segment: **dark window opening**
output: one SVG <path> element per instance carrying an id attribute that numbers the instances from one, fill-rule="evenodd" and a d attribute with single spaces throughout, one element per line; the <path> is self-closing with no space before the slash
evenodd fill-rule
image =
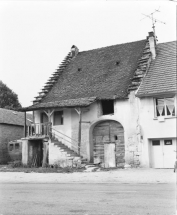
<path id="1" fill-rule="evenodd" d="M 172 145 L 172 140 L 164 140 L 164 144 L 167 145 Z"/>
<path id="2" fill-rule="evenodd" d="M 20 146 L 19 143 L 16 143 L 15 146 L 15 150 L 19 150 Z"/>
<path id="3" fill-rule="evenodd" d="M 154 140 L 153 142 L 152 140 L 152 145 L 155 146 L 159 146 L 160 144 L 160 140 Z"/>
<path id="4" fill-rule="evenodd" d="M 116 62 L 117 67 L 120 63 L 120 61 L 116 61 Z"/>
<path id="5" fill-rule="evenodd" d="M 102 100 L 101 103 L 102 103 L 102 107 L 103 115 L 112 114 L 114 114 L 114 100 Z"/>
<path id="6" fill-rule="evenodd" d="M 55 112 L 54 113 L 54 125 L 63 125 L 63 111 L 57 111 Z"/>
<path id="7" fill-rule="evenodd" d="M 9 147 L 9 151 L 12 151 L 13 149 L 13 144 L 10 144 Z"/>
<path id="8" fill-rule="evenodd" d="M 114 136 L 115 140 L 118 140 L 118 137 L 116 135 Z"/>

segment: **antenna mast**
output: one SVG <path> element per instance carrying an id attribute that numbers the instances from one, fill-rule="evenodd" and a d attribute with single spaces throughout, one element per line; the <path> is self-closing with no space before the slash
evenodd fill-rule
<path id="1" fill-rule="evenodd" d="M 144 18 L 139 21 L 141 21 L 146 18 L 148 18 L 152 20 L 152 28 L 154 33 L 155 39 L 156 40 L 157 40 L 156 37 L 157 39 L 155 32 L 155 24 L 156 22 L 164 24 L 166 24 L 166 23 L 154 18 L 153 15 L 155 14 L 153 13 L 160 12 L 158 8 L 157 11 L 155 8 L 155 11 L 148 15 L 144 14 L 141 14 L 145 16 Z"/>

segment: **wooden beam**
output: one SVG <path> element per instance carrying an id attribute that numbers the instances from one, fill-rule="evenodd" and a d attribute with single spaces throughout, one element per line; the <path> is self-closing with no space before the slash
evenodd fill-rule
<path id="1" fill-rule="evenodd" d="M 75 107 L 75 109 L 79 116 L 79 123 L 78 136 L 78 154 L 80 155 L 81 139 L 81 130 L 82 116 L 82 112 L 81 108 L 76 109 Z"/>
<path id="2" fill-rule="evenodd" d="M 24 137 L 26 137 L 26 112 L 24 112 Z"/>

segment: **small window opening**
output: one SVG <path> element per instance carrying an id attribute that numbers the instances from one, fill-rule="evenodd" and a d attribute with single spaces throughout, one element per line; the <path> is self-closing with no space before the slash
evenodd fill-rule
<path id="1" fill-rule="evenodd" d="M 118 139 L 117 135 L 114 136 L 115 140 L 119 140 Z"/>
<path id="2" fill-rule="evenodd" d="M 15 150 L 19 150 L 20 146 L 19 143 L 16 143 L 15 146 Z"/>
<path id="3" fill-rule="evenodd" d="M 120 63 L 120 61 L 116 61 L 116 62 L 117 67 Z"/>
<path id="4" fill-rule="evenodd" d="M 103 115 L 114 114 L 114 100 L 102 100 L 101 103 L 102 103 L 102 107 Z"/>
<path id="5" fill-rule="evenodd" d="M 172 140 L 164 140 L 164 144 L 167 145 L 172 145 Z"/>
<path id="6" fill-rule="evenodd" d="M 55 112 L 54 113 L 54 125 L 63 125 L 63 111 L 57 111 Z"/>
<path id="7" fill-rule="evenodd" d="M 9 151 L 12 151 L 13 149 L 13 144 L 10 144 L 9 147 Z"/>
<path id="8" fill-rule="evenodd" d="M 155 146 L 159 146 L 160 144 L 160 140 L 154 140 L 153 142 L 152 140 L 152 145 Z"/>

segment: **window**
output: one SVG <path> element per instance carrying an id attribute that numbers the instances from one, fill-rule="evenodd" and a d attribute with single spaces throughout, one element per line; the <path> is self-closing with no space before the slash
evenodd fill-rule
<path id="1" fill-rule="evenodd" d="M 172 140 L 164 140 L 164 145 L 172 145 Z"/>
<path id="2" fill-rule="evenodd" d="M 175 99 L 174 97 L 170 97 L 168 98 L 159 98 L 155 99 L 155 106 L 156 104 L 155 113 L 156 117 L 163 116 L 175 116 Z"/>
<path id="3" fill-rule="evenodd" d="M 16 143 L 15 146 L 15 150 L 19 150 L 20 146 L 19 143 Z"/>
<path id="4" fill-rule="evenodd" d="M 12 151 L 14 146 L 15 145 L 11 144 L 9 146 L 9 151 Z"/>
<path id="5" fill-rule="evenodd" d="M 153 140 L 152 143 L 153 146 L 159 146 L 160 144 L 160 140 Z"/>
<path id="6" fill-rule="evenodd" d="M 55 112 L 54 113 L 54 125 L 63 125 L 63 111 L 57 111 Z"/>
<path id="7" fill-rule="evenodd" d="M 114 100 L 102 100 L 101 103 L 102 103 L 102 107 L 103 115 L 114 114 Z"/>

